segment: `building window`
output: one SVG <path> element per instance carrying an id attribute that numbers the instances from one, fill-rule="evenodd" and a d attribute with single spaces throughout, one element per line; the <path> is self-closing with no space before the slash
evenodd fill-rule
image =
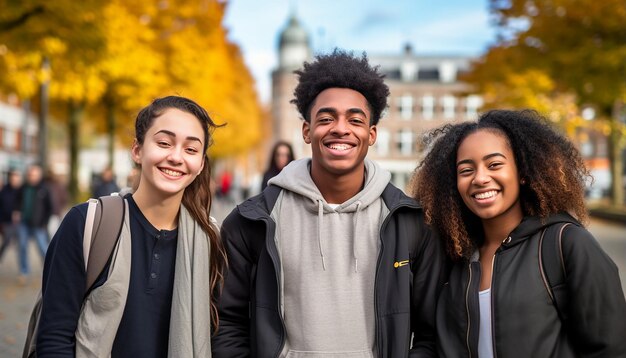
<path id="1" fill-rule="evenodd" d="M 16 140 L 16 144 L 15 146 L 16 150 L 20 151 L 24 151 L 25 147 L 25 144 L 23 138 L 22 131 L 18 130 L 15 134 Z"/>
<path id="2" fill-rule="evenodd" d="M 9 129 L 5 129 L 3 132 L 3 140 L 4 148 L 8 149 L 9 150 L 16 150 L 17 148 L 18 143 L 17 141 L 19 133 Z"/>
<path id="3" fill-rule="evenodd" d="M 379 129 L 377 133 L 376 143 L 375 146 L 377 154 L 382 157 L 386 156 L 389 154 L 389 150 L 390 134 L 387 130 L 383 129 Z"/>
<path id="4" fill-rule="evenodd" d="M 448 95 L 446 95 L 442 97 L 442 99 L 443 115 L 445 119 L 454 119 L 455 115 L 456 99 L 454 96 Z"/>
<path id="5" fill-rule="evenodd" d="M 408 120 L 412 118 L 413 114 L 413 99 L 411 95 L 404 95 L 400 98 L 399 103 L 399 108 L 400 114 L 402 119 Z"/>
<path id="6" fill-rule="evenodd" d="M 38 145 L 39 145 L 38 141 L 38 137 L 37 137 L 34 135 L 29 135 L 28 137 L 27 135 L 28 141 L 27 146 L 28 146 L 27 150 L 31 153 L 36 154 L 34 153 L 38 153 Z"/>
<path id="7" fill-rule="evenodd" d="M 412 61 L 406 61 L 402 63 L 401 64 L 400 69 L 400 73 L 402 81 L 405 82 L 410 82 L 414 81 L 417 77 L 418 72 L 419 68 L 417 63 Z"/>
<path id="8" fill-rule="evenodd" d="M 425 119 L 429 120 L 433 118 L 434 114 L 434 105 L 435 101 L 433 96 L 429 95 L 425 95 L 422 99 L 422 117 Z"/>
<path id="9" fill-rule="evenodd" d="M 404 129 L 398 133 L 398 148 L 401 155 L 406 156 L 413 154 L 413 142 L 414 140 L 412 131 Z"/>
<path id="10" fill-rule="evenodd" d="M 447 61 L 443 61 L 445 62 L 440 63 L 439 68 L 440 81 L 444 83 L 451 83 L 456 81 L 457 70 L 456 66 L 453 62 Z"/>
<path id="11" fill-rule="evenodd" d="M 478 109 L 482 106 L 483 102 L 481 97 L 476 95 L 471 95 L 466 98 L 466 117 L 469 119 L 476 119 L 478 115 Z"/>

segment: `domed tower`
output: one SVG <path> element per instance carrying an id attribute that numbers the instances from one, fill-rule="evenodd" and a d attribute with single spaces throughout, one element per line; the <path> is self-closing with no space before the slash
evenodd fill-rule
<path id="1" fill-rule="evenodd" d="M 286 70 L 293 70 L 301 67 L 304 61 L 310 59 L 311 55 L 310 42 L 309 35 L 306 30 L 302 27 L 299 21 L 294 14 L 292 14 L 285 29 L 281 33 L 279 39 L 279 45 L 278 49 L 279 53 L 279 69 Z"/>
<path id="2" fill-rule="evenodd" d="M 300 116 L 295 106 L 289 102 L 293 97 L 293 92 L 297 84 L 297 79 L 293 71 L 302 68 L 304 62 L 312 60 L 312 53 L 309 34 L 292 12 L 287 24 L 278 35 L 278 65 L 272 74 L 272 97 L 271 101 L 272 123 L 272 141 L 283 140 L 292 143 L 295 153 L 298 158 L 308 154 L 310 150 L 302 140 Z"/>

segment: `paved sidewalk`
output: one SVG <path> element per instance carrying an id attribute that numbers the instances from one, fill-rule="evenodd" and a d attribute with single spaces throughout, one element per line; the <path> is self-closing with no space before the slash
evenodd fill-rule
<path id="1" fill-rule="evenodd" d="M 17 246 L 13 245 L 8 249 L 0 265 L 0 357 L 21 357 L 24 342 L 29 318 L 41 284 L 42 261 L 36 248 L 35 243 L 31 240 L 29 255 L 32 273 L 26 283 L 18 282 Z"/>

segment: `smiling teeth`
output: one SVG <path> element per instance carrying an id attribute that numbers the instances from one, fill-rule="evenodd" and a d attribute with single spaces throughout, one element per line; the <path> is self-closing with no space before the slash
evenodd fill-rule
<path id="1" fill-rule="evenodd" d="M 177 177 L 182 176 L 182 173 L 177 171 L 174 171 L 166 169 L 161 169 L 164 173 L 168 175 Z"/>
<path id="2" fill-rule="evenodd" d="M 334 150 L 338 150 L 340 151 L 347 150 L 351 148 L 352 147 L 346 144 L 332 144 L 328 147 Z"/>
<path id="3" fill-rule="evenodd" d="M 475 194 L 474 197 L 478 199 L 485 199 L 490 198 L 496 195 L 497 193 L 498 192 L 494 190 L 486 192 Z"/>

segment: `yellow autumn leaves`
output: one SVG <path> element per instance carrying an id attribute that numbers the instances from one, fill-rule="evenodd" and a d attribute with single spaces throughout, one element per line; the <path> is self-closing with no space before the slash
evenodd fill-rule
<path id="1" fill-rule="evenodd" d="M 217 123 L 227 123 L 226 127 L 215 132 L 214 145 L 210 150 L 213 157 L 222 157 L 243 152 L 259 142 L 264 114 L 254 89 L 254 83 L 237 46 L 229 42 L 222 21 L 226 5 L 223 1 L 209 0 L 90 0 L 77 2 L 72 0 L 45 1 L 41 0 L 21 1 L 0 0 L 0 90 L 3 95 L 13 93 L 24 100 L 37 96 L 39 85 L 48 75 L 40 70 L 44 57 L 50 61 L 50 103 L 56 118 L 62 120 L 70 116 L 68 108 L 86 108 L 81 121 L 92 128 L 116 128 L 117 140 L 128 144 L 129 126 L 135 113 L 152 99 L 159 96 L 177 94 L 192 98 L 207 108 Z M 116 121 L 115 126 L 101 125 L 108 117 Z M 103 116 L 109 110 L 115 111 L 112 117 Z"/>

